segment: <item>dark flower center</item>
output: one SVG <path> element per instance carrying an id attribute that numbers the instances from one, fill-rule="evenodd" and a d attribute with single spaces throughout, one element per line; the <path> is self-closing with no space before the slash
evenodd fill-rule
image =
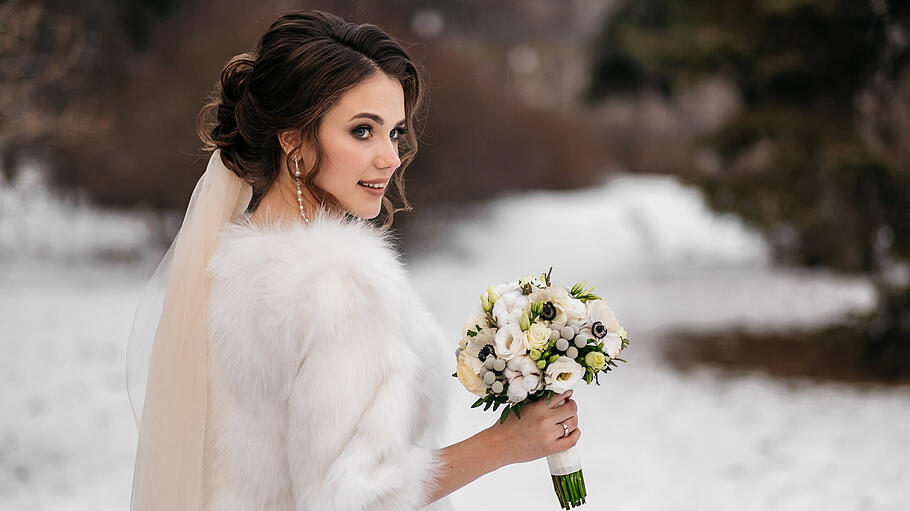
<path id="1" fill-rule="evenodd" d="M 542 307 L 542 311 L 540 317 L 545 320 L 549 321 L 553 320 L 556 316 L 557 311 L 555 307 L 552 302 L 548 301 L 549 302 L 544 303 Z"/>
<path id="2" fill-rule="evenodd" d="M 481 348 L 479 352 L 478 357 L 481 361 L 485 361 L 488 355 L 495 355 L 495 351 L 494 346 L 490 344 L 486 344 Z"/>
<path id="3" fill-rule="evenodd" d="M 595 338 L 600 339 L 604 337 L 607 333 L 607 329 L 602 322 L 598 321 L 592 325 L 591 331 Z"/>

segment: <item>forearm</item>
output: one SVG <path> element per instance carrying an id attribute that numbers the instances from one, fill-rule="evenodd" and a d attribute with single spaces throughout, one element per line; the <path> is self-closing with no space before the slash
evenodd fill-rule
<path id="1" fill-rule="evenodd" d="M 496 432 L 491 429 L 485 429 L 475 435 L 457 443 L 438 450 L 438 455 L 442 461 L 442 465 L 434 487 L 429 497 L 429 502 L 433 502 L 449 494 L 471 482 L 483 475 L 509 464 L 506 454 L 501 445 L 496 439 Z"/>

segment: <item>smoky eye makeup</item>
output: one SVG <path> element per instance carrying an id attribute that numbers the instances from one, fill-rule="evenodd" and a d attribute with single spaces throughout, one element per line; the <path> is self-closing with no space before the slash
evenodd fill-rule
<path id="1" fill-rule="evenodd" d="M 359 140 L 367 140 L 369 133 L 373 131 L 373 127 L 367 124 L 363 124 L 357 126 L 351 130 L 352 135 Z M 392 130 L 397 132 L 397 136 L 392 139 L 397 140 L 407 133 L 407 127 L 404 125 L 399 125 Z"/>

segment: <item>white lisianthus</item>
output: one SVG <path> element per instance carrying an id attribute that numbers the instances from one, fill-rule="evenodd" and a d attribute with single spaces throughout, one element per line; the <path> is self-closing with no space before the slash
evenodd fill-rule
<path id="1" fill-rule="evenodd" d="M 550 320 L 545 320 L 551 329 L 558 329 L 565 326 L 568 318 L 566 312 L 569 302 L 570 297 L 567 290 L 560 286 L 552 286 L 542 289 L 535 289 L 527 296 L 531 303 L 542 303 L 551 302 L 556 309 L 556 315 L 554 319 Z"/>
<path id="2" fill-rule="evenodd" d="M 510 323 L 518 325 L 523 311 L 529 310 L 530 303 L 528 297 L 524 295 L 519 291 L 508 291 L 499 298 L 493 307 L 492 314 L 497 323 L 500 327 Z"/>
<path id="3" fill-rule="evenodd" d="M 560 394 L 572 388 L 582 377 L 585 373 L 584 367 L 574 360 L 568 357 L 562 356 L 547 366 L 545 376 L 546 389 L 554 392 Z"/>
<path id="4" fill-rule="evenodd" d="M 480 397 L 486 396 L 486 388 L 483 384 L 482 378 L 467 364 L 467 359 L 466 355 L 463 351 L 459 357 L 456 372 L 458 378 L 467 390 Z"/>
<path id="5" fill-rule="evenodd" d="M 517 324 L 507 323 L 499 328 L 495 335 L 495 349 L 497 357 L 507 361 L 521 355 L 525 355 L 528 351 L 527 335 L 520 328 Z"/>
<path id="6" fill-rule="evenodd" d="M 528 344 L 531 349 L 536 349 L 541 350 L 550 341 L 551 329 L 539 322 L 536 322 L 530 325 L 529 329 L 525 332 L 528 338 Z"/>

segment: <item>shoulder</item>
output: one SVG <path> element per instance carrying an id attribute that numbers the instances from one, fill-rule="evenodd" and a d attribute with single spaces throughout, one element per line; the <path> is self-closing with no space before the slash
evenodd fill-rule
<path id="1" fill-rule="evenodd" d="M 329 278 L 339 275 L 354 277 L 361 275 L 377 276 L 386 272 L 400 273 L 404 271 L 395 234 L 390 231 L 382 231 L 366 220 L 322 212 L 309 223 L 289 224 L 259 224 L 249 221 L 225 224 L 219 236 L 217 248 L 207 268 L 214 279 L 235 277 L 239 274 L 253 273 L 278 279 L 282 277 L 296 281 Z"/>
<path id="2" fill-rule="evenodd" d="M 220 234 L 217 247 L 207 267 L 211 278 L 210 304 L 214 315 L 232 323 L 237 320 L 231 316 L 257 315 L 259 325 L 282 325 L 287 328 L 318 323 L 324 328 L 330 329 L 350 320 L 352 314 L 389 318 L 387 309 L 401 304 L 410 293 L 408 278 L 393 232 L 383 231 L 366 220 L 322 212 L 308 224 L 263 225 L 247 221 L 226 224 Z"/>

